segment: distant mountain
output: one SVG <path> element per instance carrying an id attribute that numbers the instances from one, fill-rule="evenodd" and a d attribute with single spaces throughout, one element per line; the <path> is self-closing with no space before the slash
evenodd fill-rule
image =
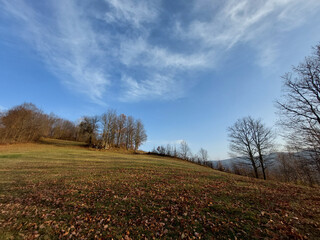
<path id="1" fill-rule="evenodd" d="M 235 157 L 233 158 L 226 159 L 224 160 L 211 160 L 212 163 L 216 166 L 217 166 L 218 162 L 221 162 L 222 166 L 226 168 L 232 169 L 232 168 L 235 164 L 239 164 L 248 165 L 248 168 L 251 168 L 251 165 L 247 158 L 243 157 Z M 272 167 L 275 167 L 276 163 L 277 163 L 278 155 L 282 153 L 283 152 L 274 152 L 264 157 L 269 160 L 269 162 Z"/>
<path id="2" fill-rule="evenodd" d="M 232 170 L 232 167 L 236 164 L 243 164 L 243 166 L 248 166 L 248 168 L 251 168 L 251 165 L 247 158 L 235 157 L 236 158 L 231 158 L 223 160 L 211 160 L 214 166 L 217 166 L 218 162 L 221 162 L 222 166 L 231 170 Z M 268 159 L 269 166 L 267 167 L 270 169 L 275 169 L 278 167 L 279 161 L 277 161 L 280 154 L 289 154 L 285 152 L 275 152 L 265 156 L 265 159 Z M 297 158 L 302 158 L 306 160 L 311 160 L 312 156 L 312 152 L 310 151 L 303 151 L 299 152 L 293 154 Z"/>

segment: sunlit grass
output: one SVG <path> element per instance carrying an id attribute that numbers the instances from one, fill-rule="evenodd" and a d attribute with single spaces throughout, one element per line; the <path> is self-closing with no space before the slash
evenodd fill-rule
<path id="1" fill-rule="evenodd" d="M 246 178 L 220 172 L 178 159 L 161 157 L 144 154 L 136 154 L 117 151 L 100 151 L 86 148 L 81 143 L 44 139 L 41 144 L 24 144 L 0 146 L 0 236 L 4 239 L 13 238 L 17 239 L 32 238 L 48 239 L 69 238 L 79 239 L 96 238 L 128 238 L 139 239 L 144 237 L 151 238 L 232 238 L 278 238 L 283 235 L 289 238 L 300 238 L 304 236 L 315 240 L 320 234 L 319 226 L 320 216 L 320 192 L 318 188 L 312 188 Z"/>

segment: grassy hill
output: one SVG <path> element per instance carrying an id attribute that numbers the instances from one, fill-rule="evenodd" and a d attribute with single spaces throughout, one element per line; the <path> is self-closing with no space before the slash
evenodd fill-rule
<path id="1" fill-rule="evenodd" d="M 27 144 L 0 146 L 0 239 L 116 239 L 150 239 L 154 238 L 171 239 L 183 238 L 190 239 L 235 239 L 286 238 L 301 239 L 317 239 L 320 235 L 320 189 L 253 179 L 224 173 L 177 159 L 139 154 L 90 150 L 74 142 L 46 140 L 40 144 Z"/>

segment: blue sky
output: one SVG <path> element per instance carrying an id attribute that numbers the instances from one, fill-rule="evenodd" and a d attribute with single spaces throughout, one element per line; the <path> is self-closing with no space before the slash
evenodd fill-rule
<path id="1" fill-rule="evenodd" d="M 227 127 L 232 125 L 238 118 L 250 115 L 257 118 L 262 118 L 267 125 L 273 126 L 277 119 L 274 101 L 281 96 L 282 75 L 312 52 L 311 48 L 320 42 L 320 0 L 229 0 L 225 1 L 209 0 L 181 0 L 171 1 L 125 0 L 74 1 L 52 0 L 44 1 L 0 0 L 0 109 L 7 109 L 24 102 L 32 102 L 48 113 L 53 112 L 62 117 L 75 121 L 84 115 L 94 115 L 103 113 L 109 108 L 116 109 L 118 113 L 123 113 L 143 120 L 149 139 L 142 149 L 149 150 L 160 144 L 177 143 L 182 140 L 187 141 L 195 154 L 202 147 L 208 150 L 211 159 L 223 159 L 228 157 Z"/>

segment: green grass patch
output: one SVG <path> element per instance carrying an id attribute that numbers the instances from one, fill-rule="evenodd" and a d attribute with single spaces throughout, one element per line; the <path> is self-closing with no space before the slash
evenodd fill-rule
<path id="1" fill-rule="evenodd" d="M 75 142 L 44 139 L 41 144 L 33 144 L 0 146 L 0 239 L 120 239 L 124 238 L 141 239 L 145 238 L 152 239 L 265 239 L 316 239 L 320 234 L 320 211 L 319 207 L 320 195 L 319 188 L 313 188 L 252 179 L 219 172 L 212 169 L 177 159 L 141 154 L 133 154 L 121 152 L 90 150 Z"/>
<path id="2" fill-rule="evenodd" d="M 21 154 L 0 154 L 0 158 L 7 158 L 8 159 L 19 158 L 23 155 Z"/>

